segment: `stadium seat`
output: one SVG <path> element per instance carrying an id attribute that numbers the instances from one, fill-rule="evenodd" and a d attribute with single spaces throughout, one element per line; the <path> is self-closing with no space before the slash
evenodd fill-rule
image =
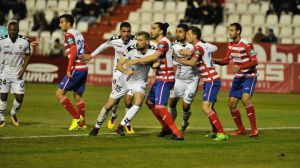
<path id="1" fill-rule="evenodd" d="M 202 40 L 203 39 L 205 41 L 210 42 L 214 42 L 215 40 L 215 39 L 213 35 L 209 35 L 203 34 Z"/>
<path id="2" fill-rule="evenodd" d="M 228 23 L 239 22 L 240 22 L 239 17 L 239 15 L 237 14 L 229 14 L 227 21 Z"/>
<path id="3" fill-rule="evenodd" d="M 26 7 L 27 9 L 32 11 L 35 10 L 35 0 L 26 0 Z"/>
<path id="4" fill-rule="evenodd" d="M 300 38 L 300 27 L 295 27 L 294 30 L 293 36 L 297 38 Z"/>
<path id="5" fill-rule="evenodd" d="M 294 44 L 300 44 L 300 38 L 296 38 L 295 40 L 294 38 Z"/>
<path id="6" fill-rule="evenodd" d="M 282 38 L 281 41 L 282 44 L 292 44 L 293 42 L 292 38 Z"/>
<path id="7" fill-rule="evenodd" d="M 248 8 L 248 12 L 252 14 L 255 14 L 259 12 L 260 10 L 260 4 L 256 3 L 251 3 Z"/>
<path id="8" fill-rule="evenodd" d="M 140 31 L 140 25 L 135 23 L 131 23 L 131 26 L 132 34 L 135 34 L 136 32 Z"/>
<path id="9" fill-rule="evenodd" d="M 147 24 L 142 24 L 140 28 L 141 31 L 145 31 L 149 32 L 151 29 L 151 24 L 149 23 Z"/>
<path id="10" fill-rule="evenodd" d="M 176 24 L 180 22 L 177 20 L 177 14 L 172 12 L 168 13 L 166 13 L 165 18 L 166 21 L 171 24 Z"/>
<path id="11" fill-rule="evenodd" d="M 150 12 L 142 12 L 141 18 L 141 22 L 144 23 L 152 23 L 152 13 Z"/>
<path id="12" fill-rule="evenodd" d="M 252 25 L 253 24 L 252 19 L 252 15 L 248 14 L 245 14 L 241 16 L 241 22 L 240 22 L 242 26 L 247 25 Z"/>
<path id="13" fill-rule="evenodd" d="M 168 12 L 174 12 L 176 9 L 176 2 L 174 1 L 167 1 L 165 5 L 165 10 L 163 11 Z"/>
<path id="14" fill-rule="evenodd" d="M 267 16 L 266 23 L 268 26 L 273 26 L 278 25 L 278 19 L 277 15 L 273 14 L 271 14 Z"/>
<path id="15" fill-rule="evenodd" d="M 284 26 L 291 25 L 292 21 L 292 15 L 281 15 L 279 24 L 280 26 Z"/>
<path id="16" fill-rule="evenodd" d="M 138 12 L 132 12 L 129 14 L 128 21 L 131 22 L 140 22 L 140 13 Z"/>
<path id="17" fill-rule="evenodd" d="M 253 36 L 253 30 L 252 26 L 244 26 L 242 30 L 242 35 L 243 37 L 250 36 L 250 37 Z"/>
<path id="18" fill-rule="evenodd" d="M 202 29 L 203 33 L 201 34 L 205 35 L 203 34 L 208 35 L 210 35 L 208 36 L 214 35 L 214 26 L 212 25 L 204 25 Z"/>
<path id="19" fill-rule="evenodd" d="M 164 22 L 165 20 L 165 18 L 164 13 L 154 13 L 153 17 L 153 21 L 156 22 Z"/>
<path id="20" fill-rule="evenodd" d="M 225 8 L 224 8 L 227 13 L 234 13 L 236 8 L 236 4 L 231 2 L 226 2 L 225 4 Z"/>
<path id="21" fill-rule="evenodd" d="M 300 26 L 300 15 L 294 15 L 293 20 L 293 26 Z"/>
<path id="22" fill-rule="evenodd" d="M 28 33 L 28 37 L 32 37 L 39 38 L 39 32 L 35 31 L 31 31 Z"/>
<path id="23" fill-rule="evenodd" d="M 266 27 L 266 31 L 267 33 L 267 29 L 271 28 L 271 30 L 272 28 L 274 33 L 277 37 L 278 36 L 280 31 L 279 32 L 279 27 L 277 26 L 269 26 L 271 27 Z"/>
<path id="24" fill-rule="evenodd" d="M 50 9 L 46 9 L 44 10 L 45 14 L 45 17 L 48 23 L 51 23 L 52 20 L 54 15 L 54 11 Z"/>
<path id="25" fill-rule="evenodd" d="M 26 30 L 21 30 L 20 29 L 19 34 L 23 36 L 28 37 L 28 31 Z"/>
<path id="26" fill-rule="evenodd" d="M 245 13 L 248 9 L 248 4 L 246 3 L 237 3 L 236 12 L 239 13 Z"/>
<path id="27" fill-rule="evenodd" d="M 177 24 L 170 24 L 168 28 L 168 32 L 172 32 L 171 33 L 174 37 L 176 33 L 176 30 Z"/>
<path id="28" fill-rule="evenodd" d="M 40 34 L 40 38 L 47 39 L 49 40 L 51 37 L 51 33 L 48 31 L 42 31 Z"/>
<path id="29" fill-rule="evenodd" d="M 292 27 L 291 27 L 285 26 L 287 27 L 282 27 L 280 31 L 280 37 L 291 37 L 292 35 Z"/>
<path id="30" fill-rule="evenodd" d="M 30 22 L 27 20 L 21 20 L 19 23 L 19 29 L 23 31 L 28 31 L 30 28 L 31 30 L 30 26 Z"/>
<path id="31" fill-rule="evenodd" d="M 154 1 L 153 4 L 152 11 L 154 11 L 163 12 L 164 10 L 164 1 Z"/>
<path id="32" fill-rule="evenodd" d="M 57 30 L 53 32 L 51 36 L 51 39 L 52 41 L 56 39 L 57 38 L 58 38 L 62 41 L 64 38 L 64 36 L 62 32 L 63 31 Z"/>
<path id="33" fill-rule="evenodd" d="M 80 32 L 86 32 L 88 29 L 88 22 L 83 21 L 79 21 L 77 25 L 77 30 Z"/>
<path id="34" fill-rule="evenodd" d="M 36 5 L 35 9 L 38 10 L 44 10 L 46 6 L 46 1 L 44 0 L 38 0 L 36 1 Z"/>
<path id="35" fill-rule="evenodd" d="M 181 1 L 177 2 L 176 12 L 180 13 L 184 13 L 187 7 L 187 2 L 185 1 Z M 180 18 L 178 19 L 182 19 L 184 18 Z"/>
<path id="36" fill-rule="evenodd" d="M 269 10 L 269 3 L 271 2 L 267 1 L 263 1 L 259 2 L 261 3 L 260 11 L 262 14 L 266 14 L 267 10 Z"/>
<path id="37" fill-rule="evenodd" d="M 148 12 L 152 11 L 152 1 L 143 1 L 143 3 L 140 10 L 144 12 L 144 11 L 148 11 Z"/>
<path id="38" fill-rule="evenodd" d="M 56 9 L 58 4 L 57 0 L 48 0 L 47 3 L 47 8 L 49 8 Z"/>
<path id="39" fill-rule="evenodd" d="M 69 9 L 69 1 L 67 0 L 59 0 L 58 3 L 58 9 L 61 10 L 65 10 L 67 6 Z M 73 8 L 70 8 L 71 11 Z"/>
<path id="40" fill-rule="evenodd" d="M 184 19 L 185 13 L 183 12 L 179 12 L 178 15 L 177 19 L 178 17 L 178 22 L 180 19 Z"/>
<path id="41" fill-rule="evenodd" d="M 255 26 L 261 26 L 265 25 L 265 15 L 261 14 L 256 14 L 255 16 L 254 14 L 253 23 Z"/>
<path id="42" fill-rule="evenodd" d="M 75 8 L 77 1 L 71 0 L 69 1 L 69 5 L 68 9 L 72 9 L 70 10 L 74 9 L 75 9 Z"/>
<path id="43" fill-rule="evenodd" d="M 216 37 L 220 36 L 224 36 L 222 35 L 227 34 L 227 27 L 224 25 L 218 25 L 215 30 L 215 33 Z"/>

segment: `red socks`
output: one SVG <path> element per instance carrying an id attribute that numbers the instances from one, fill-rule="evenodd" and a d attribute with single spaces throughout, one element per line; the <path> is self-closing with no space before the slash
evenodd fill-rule
<path id="1" fill-rule="evenodd" d="M 85 112 L 86 114 L 85 107 L 85 102 L 82 100 L 76 104 L 77 106 L 79 115 L 81 115 L 84 119 L 81 123 L 81 125 L 86 125 L 85 120 Z"/>
<path id="2" fill-rule="evenodd" d="M 148 107 L 152 112 L 157 119 L 161 124 L 163 129 L 167 129 L 167 126 L 162 119 L 155 109 L 155 105 L 148 101 L 146 101 L 146 104 Z"/>
<path id="3" fill-rule="evenodd" d="M 257 129 L 256 124 L 256 119 L 254 107 L 252 105 L 247 107 L 246 108 L 247 114 L 250 121 L 251 129 L 252 130 L 256 130 Z"/>
<path id="4" fill-rule="evenodd" d="M 218 118 L 217 114 L 213 111 L 212 111 L 208 113 L 208 116 L 211 122 L 215 127 L 217 129 L 218 133 L 222 133 L 225 134 L 224 130 Z"/>
<path id="5" fill-rule="evenodd" d="M 239 109 L 233 109 L 235 110 L 231 110 L 231 113 L 232 117 L 236 124 L 238 128 L 238 130 L 245 130 L 245 128 L 243 124 L 241 119 L 241 115 Z"/>
<path id="6" fill-rule="evenodd" d="M 74 108 L 70 101 L 67 97 L 62 97 L 64 98 L 61 98 L 60 102 L 64 107 L 70 114 L 74 119 L 78 119 L 80 118 L 79 114 Z"/>

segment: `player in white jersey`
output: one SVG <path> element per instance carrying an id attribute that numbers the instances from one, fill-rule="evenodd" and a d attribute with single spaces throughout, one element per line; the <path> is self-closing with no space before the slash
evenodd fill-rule
<path id="1" fill-rule="evenodd" d="M 130 46 L 136 43 L 136 41 L 135 36 L 131 35 L 131 27 L 130 23 L 126 22 L 122 22 L 120 26 L 119 36 L 114 36 L 111 38 L 106 42 L 100 45 L 95 51 L 90 54 L 86 54 L 84 57 L 85 60 L 88 61 L 94 57 L 108 48 L 113 47 L 115 51 L 115 54 L 113 68 L 112 90 L 112 91 L 106 103 L 105 107 L 107 107 L 111 105 L 113 101 L 112 100 L 117 98 L 121 96 L 124 91 L 124 90 L 120 85 L 118 81 L 119 78 L 122 73 L 118 71 L 116 67 L 117 63 L 124 52 Z M 116 117 L 117 119 L 117 111 L 119 102 L 116 104 L 111 109 L 105 108 L 109 111 L 112 110 L 112 116 L 110 120 L 108 122 L 108 128 L 110 129 L 114 128 L 115 122 Z M 125 107 L 126 105 L 125 111 L 127 112 L 130 107 L 132 106 L 132 101 L 133 99 L 131 91 L 130 93 L 129 91 L 125 97 Z M 125 130 L 129 133 L 134 133 L 134 132 L 129 122 Z"/>
<path id="2" fill-rule="evenodd" d="M 124 58 L 122 55 L 117 64 L 117 69 L 122 73 L 118 80 L 123 89 L 119 92 L 119 96 L 115 98 L 110 99 L 114 102 L 107 108 L 112 108 L 114 104 L 117 104 L 120 99 L 129 91 L 133 92 L 134 103 L 131 107 L 126 113 L 126 114 L 117 128 L 116 132 L 121 135 L 125 135 L 123 129 L 126 124 L 130 122 L 137 112 L 139 111 L 144 99 L 147 85 L 148 75 L 150 68 L 151 64 L 144 64 L 134 65 L 130 67 L 125 67 L 124 63 L 128 60 L 133 60 L 145 57 L 155 53 L 156 51 L 154 46 L 149 45 L 150 39 L 150 34 L 142 31 L 137 33 L 137 41 L 136 45 L 130 46 L 124 54 Z M 97 122 L 95 126 L 91 131 L 89 135 L 94 136 L 98 134 L 101 125 L 107 117 L 109 111 L 104 107 L 103 107 L 98 117 Z"/>
<path id="3" fill-rule="evenodd" d="M 183 101 L 182 104 L 182 113 L 183 121 L 181 125 L 183 132 L 189 124 L 188 120 L 189 120 L 191 113 L 190 107 L 197 92 L 199 81 L 199 75 L 198 71 L 196 67 L 186 65 L 178 63 L 174 61 L 174 63 L 177 67 L 175 77 L 175 83 L 174 88 L 170 91 L 169 110 L 175 122 L 177 115 L 177 111 L 176 106 L 179 99 L 181 97 Z M 180 57 L 185 57 L 178 52 L 181 50 L 186 49 L 192 52 L 194 48 L 192 44 L 188 43 L 186 39 L 186 33 L 189 27 L 185 24 L 179 24 L 176 29 L 176 40 L 172 45 L 175 56 Z"/>
<path id="4" fill-rule="evenodd" d="M 19 26 L 17 22 L 10 22 L 8 26 L 8 35 L 1 37 L 0 42 L 0 49 L 1 65 L 2 63 L 1 69 L 0 90 L 1 94 L 0 107 L 0 127 L 5 127 L 5 116 L 7 104 L 7 100 L 9 91 L 15 95 L 15 98 L 13 102 L 13 106 L 10 113 L 11 118 L 12 122 L 15 126 L 20 126 L 16 115 L 20 108 L 24 97 L 24 90 L 25 92 L 23 75 L 28 65 L 31 53 L 30 49 L 30 45 L 28 39 L 20 35 L 19 34 Z"/>

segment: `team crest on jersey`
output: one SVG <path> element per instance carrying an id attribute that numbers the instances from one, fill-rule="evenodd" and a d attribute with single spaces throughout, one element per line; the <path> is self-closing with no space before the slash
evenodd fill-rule
<path id="1" fill-rule="evenodd" d="M 164 44 L 160 44 L 159 43 L 158 48 L 164 48 L 166 46 Z"/>
<path id="2" fill-rule="evenodd" d="M 254 49 L 251 49 L 250 51 L 250 55 L 254 56 L 255 54 L 255 53 Z"/>
<path id="3" fill-rule="evenodd" d="M 72 38 L 71 37 L 67 39 L 68 44 L 72 44 L 74 42 Z"/>
<path id="4" fill-rule="evenodd" d="M 22 49 L 23 46 L 21 45 L 19 45 L 19 49 Z"/>
<path id="5" fill-rule="evenodd" d="M 197 50 L 197 51 L 194 52 L 198 55 L 201 55 L 201 52 Z"/>

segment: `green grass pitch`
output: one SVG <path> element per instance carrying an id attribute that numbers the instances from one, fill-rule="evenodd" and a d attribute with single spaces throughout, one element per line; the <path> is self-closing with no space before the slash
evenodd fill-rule
<path id="1" fill-rule="evenodd" d="M 252 139 L 247 136 L 231 137 L 226 141 L 218 142 L 202 137 L 209 129 L 208 117 L 200 111 L 201 98 L 201 88 L 193 104 L 190 125 L 184 134 L 185 140 L 181 142 L 155 137 L 160 130 L 159 124 L 145 104 L 132 122 L 136 134 L 128 136 L 121 137 L 106 128 L 107 122 L 104 123 L 99 136 L 95 137 L 87 137 L 88 133 L 93 126 L 100 111 L 110 93 L 110 87 L 87 86 L 84 97 L 86 102 L 88 130 L 69 132 L 67 128 L 71 122 L 71 117 L 56 100 L 54 95 L 57 85 L 43 84 L 27 84 L 24 103 L 18 116 L 21 126 L 17 127 L 12 126 L 9 116 L 6 117 L 6 126 L 0 129 L 0 166 L 4 168 L 32 167 L 45 168 L 61 167 L 65 168 L 76 167 L 88 168 L 93 167 L 138 167 L 172 167 L 235 168 L 300 168 L 300 94 L 272 94 L 254 93 L 253 100 L 257 116 L 257 124 L 260 129 L 260 136 Z M 220 92 L 216 106 L 219 118 L 229 134 L 235 126 L 227 106 L 228 102 L 228 92 Z M 249 122 L 245 110 L 240 103 L 240 108 L 245 126 L 249 128 Z M 118 122 L 124 116 L 124 101 L 120 103 Z M 180 104 L 178 109 L 177 126 L 182 122 Z M 9 108 L 13 102 L 10 94 Z M 72 93 L 67 95 L 71 97 Z"/>

